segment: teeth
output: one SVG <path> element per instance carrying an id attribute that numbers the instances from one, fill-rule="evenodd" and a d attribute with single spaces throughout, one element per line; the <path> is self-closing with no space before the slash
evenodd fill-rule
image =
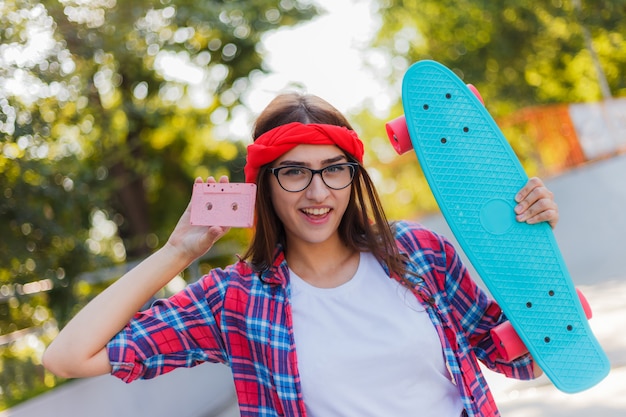
<path id="1" fill-rule="evenodd" d="M 301 210 L 307 214 L 317 216 L 323 215 L 327 214 L 330 210 L 330 208 L 307 208 L 305 209 Z"/>

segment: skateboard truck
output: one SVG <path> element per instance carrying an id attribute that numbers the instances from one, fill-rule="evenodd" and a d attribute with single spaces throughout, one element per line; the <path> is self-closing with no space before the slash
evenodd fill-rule
<path id="1" fill-rule="evenodd" d="M 404 114 L 386 123 L 386 131 L 391 144 L 396 152 L 401 155 L 409 151 L 413 150 L 413 145 L 411 141 L 405 117 Z M 468 88 L 478 99 L 484 106 L 484 100 L 475 86 L 471 84 L 466 84 Z M 428 105 L 424 105 L 426 110 Z"/>
<path id="2" fill-rule="evenodd" d="M 506 362 L 510 362 L 528 353 L 529 351 L 509 321 L 506 321 L 491 329 L 490 333 L 498 352 Z M 592 310 L 587 300 L 581 291 L 577 288 L 576 290 L 587 319 L 592 319 Z"/>

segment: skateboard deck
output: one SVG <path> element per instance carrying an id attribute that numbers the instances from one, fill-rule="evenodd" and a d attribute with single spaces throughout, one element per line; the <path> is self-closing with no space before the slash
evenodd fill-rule
<path id="1" fill-rule="evenodd" d="M 435 61 L 420 61 L 409 68 L 403 79 L 402 97 L 406 123 L 400 118 L 386 126 L 390 139 L 399 154 L 413 147 L 429 185 L 447 222 L 466 255 L 534 358 L 554 385 L 563 392 L 574 393 L 590 388 L 603 379 L 611 369 L 608 358 L 591 331 L 584 311 L 550 226 L 546 223 L 531 225 L 515 221 L 514 196 L 528 181 L 527 175 L 506 139 L 477 96 L 449 69 Z"/>

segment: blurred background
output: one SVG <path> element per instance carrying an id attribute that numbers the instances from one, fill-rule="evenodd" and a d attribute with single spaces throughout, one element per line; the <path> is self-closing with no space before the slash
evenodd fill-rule
<path id="1" fill-rule="evenodd" d="M 366 144 L 366 161 L 390 218 L 426 219 L 438 210 L 413 154 L 397 156 L 387 141 L 383 123 L 402 114 L 400 96 L 402 75 L 415 60 L 434 59 L 453 69 L 465 82 L 475 84 L 529 174 L 554 179 L 607 160 L 619 160 L 626 149 L 626 0 L 475 1 L 469 0 L 287 0 L 223 1 L 0 0 L 0 410 L 7 409 L 66 383 L 41 367 L 41 353 L 59 330 L 87 301 L 167 240 L 169 234 L 188 202 L 194 177 L 229 175 L 232 181 L 242 181 L 246 150 L 254 117 L 280 91 L 295 90 L 319 95 L 344 111 Z M 211 268 L 231 263 L 246 247 L 250 231 L 234 229 L 202 259 L 155 296 L 173 293 Z"/>

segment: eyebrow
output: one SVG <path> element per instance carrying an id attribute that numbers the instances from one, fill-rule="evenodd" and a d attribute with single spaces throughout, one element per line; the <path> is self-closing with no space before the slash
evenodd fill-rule
<path id="1" fill-rule="evenodd" d="M 345 155 L 338 155 L 338 156 L 320 161 L 322 165 L 328 165 L 342 161 L 347 161 L 347 159 Z M 286 166 L 290 165 L 301 166 L 307 166 L 311 164 L 305 162 L 299 161 L 288 160 L 284 160 L 279 163 L 279 166 Z"/>

